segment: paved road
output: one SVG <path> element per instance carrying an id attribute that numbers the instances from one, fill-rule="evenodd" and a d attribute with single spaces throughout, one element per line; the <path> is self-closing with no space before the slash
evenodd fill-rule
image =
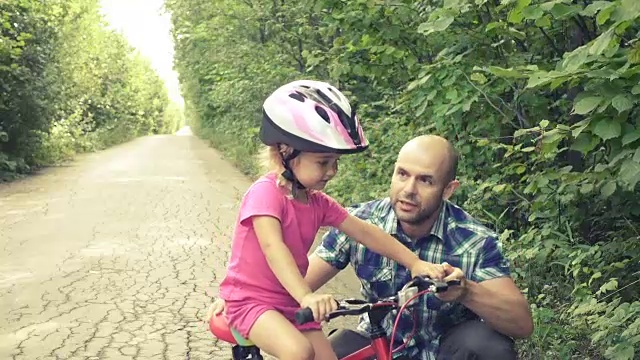
<path id="1" fill-rule="evenodd" d="M 216 294 L 218 282 L 224 274 L 230 244 L 229 239 L 239 200 L 251 182 L 198 138 L 189 135 L 188 128 L 181 136 L 160 136 L 146 137 L 97 153 L 82 156 L 67 166 L 47 169 L 34 177 L 0 186 L 0 359 L 231 359 L 229 347 L 214 340 L 201 320 L 209 300 L 206 290 Z M 357 281 L 349 269 L 327 285 L 329 291 L 345 296 L 355 296 L 357 289 Z M 332 323 L 327 329 L 341 325 Z"/>

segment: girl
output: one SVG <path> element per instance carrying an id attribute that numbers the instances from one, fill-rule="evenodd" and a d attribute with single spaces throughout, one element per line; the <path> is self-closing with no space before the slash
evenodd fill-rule
<path id="1" fill-rule="evenodd" d="M 318 322 L 328 313 L 337 309 L 332 296 L 313 293 L 303 279 L 308 267 L 308 252 L 320 227 L 331 225 L 371 249 L 398 262 L 411 270 L 413 275 L 425 275 L 430 264 L 419 260 L 417 256 L 399 242 L 375 226 L 348 214 L 345 209 L 322 191 L 326 185 L 336 174 L 339 155 L 362 152 L 367 149 L 368 144 L 358 120 L 348 101 L 342 93 L 329 84 L 317 81 L 301 80 L 284 85 L 269 96 L 264 103 L 260 137 L 266 148 L 262 157 L 269 171 L 249 187 L 244 196 L 236 222 L 227 274 L 220 286 L 220 296 L 226 303 L 226 314 L 229 325 L 264 351 L 282 360 L 316 360 L 337 359 Z M 294 312 L 302 307 L 311 307 L 316 322 L 300 326 L 294 322 Z"/>

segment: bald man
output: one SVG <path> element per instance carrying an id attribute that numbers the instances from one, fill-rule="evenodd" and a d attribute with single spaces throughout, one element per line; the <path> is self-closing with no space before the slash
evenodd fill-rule
<path id="1" fill-rule="evenodd" d="M 517 358 L 512 338 L 526 338 L 533 332 L 533 324 L 527 301 L 512 280 L 508 262 L 502 254 L 497 234 L 480 223 L 459 207 L 448 200 L 459 186 L 456 176 L 458 157 L 454 147 L 445 139 L 439 136 L 427 135 L 417 137 L 406 143 L 399 152 L 392 177 L 389 197 L 356 205 L 348 209 L 353 215 L 380 227 L 417 253 L 420 258 L 435 265 L 432 277 L 446 280 L 457 279 L 462 283 L 435 297 L 423 296 L 414 310 L 417 322 L 415 334 L 403 351 L 402 359 L 439 360 L 504 360 Z M 361 293 L 369 301 L 393 295 L 410 279 L 410 271 L 391 260 L 374 253 L 334 228 L 324 236 L 321 244 L 310 257 L 308 270 L 305 279 L 314 292 L 348 265 L 353 267 L 362 284 Z M 348 330 L 333 333 L 330 339 L 339 358 L 354 352 L 369 342 L 367 336 Z M 402 344 L 403 339 L 408 339 L 414 326 L 413 318 L 404 314 L 396 331 L 394 348 Z M 387 337 L 391 335 L 396 314 L 390 314 L 383 323 Z M 362 317 L 358 330 L 370 331 L 369 319 Z M 213 306 L 212 313 L 222 312 L 224 303 L 219 299 Z"/>
<path id="2" fill-rule="evenodd" d="M 516 359 L 512 338 L 528 338 L 534 329 L 527 301 L 512 280 L 508 262 L 502 254 L 497 234 L 480 223 L 459 207 L 448 201 L 460 183 L 456 180 L 457 152 L 447 140 L 438 136 L 428 135 L 414 138 L 405 144 L 399 152 L 392 177 L 389 197 L 350 207 L 351 213 L 382 228 L 418 254 L 421 259 L 442 266 L 433 277 L 461 280 L 461 284 L 436 297 L 422 297 L 416 311 L 418 322 L 416 333 L 404 352 L 405 358 L 426 360 L 445 359 L 489 359 L 493 360 Z M 325 235 L 321 244 L 310 257 L 310 264 L 305 278 L 313 289 L 320 287 L 348 265 L 353 267 L 362 284 L 361 294 L 370 301 L 393 295 L 410 279 L 410 272 L 402 266 L 371 251 L 334 229 Z M 396 335 L 394 349 L 410 336 L 413 326 L 411 316 L 403 316 Z M 352 347 L 339 351 L 352 352 L 358 345 L 352 334 L 342 333 L 344 341 L 334 334 L 332 341 L 335 348 Z M 387 317 L 384 326 L 389 337 L 396 314 Z M 358 329 L 365 331 L 371 329 L 368 320 L 363 318 Z"/>

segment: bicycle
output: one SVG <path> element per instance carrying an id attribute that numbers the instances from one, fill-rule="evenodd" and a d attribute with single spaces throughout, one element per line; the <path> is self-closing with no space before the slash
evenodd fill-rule
<path id="1" fill-rule="evenodd" d="M 451 286 L 461 285 L 458 280 L 442 282 L 423 277 L 414 277 L 395 295 L 372 302 L 368 302 L 358 299 L 344 299 L 338 302 L 338 310 L 327 315 L 326 321 L 343 316 L 358 316 L 367 313 L 371 324 L 371 328 L 368 334 L 348 329 L 341 329 L 330 334 L 329 339 L 339 360 L 392 360 L 392 354 L 403 348 L 403 344 L 393 350 L 387 337 L 386 332 L 382 325 L 384 319 L 391 310 L 399 309 L 391 336 L 393 338 L 401 315 L 404 310 L 412 306 L 415 299 L 428 293 L 437 293 L 445 291 Z M 232 345 L 233 360 L 264 360 L 257 346 L 229 327 L 223 314 L 211 317 L 210 324 L 210 330 L 215 337 Z M 314 321 L 311 309 L 305 308 L 297 311 L 295 315 L 296 322 L 302 324 Z M 353 352 L 341 347 L 339 343 L 357 344 L 358 351 Z"/>

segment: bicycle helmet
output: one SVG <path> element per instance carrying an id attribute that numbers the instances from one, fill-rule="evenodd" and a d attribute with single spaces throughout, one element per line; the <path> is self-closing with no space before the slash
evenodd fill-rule
<path id="1" fill-rule="evenodd" d="M 358 153 L 366 150 L 369 145 L 355 111 L 345 96 L 333 86 L 325 82 L 310 80 L 297 80 L 284 85 L 273 92 L 265 101 L 263 105 L 263 115 L 260 133 L 260 138 L 263 143 L 271 146 L 281 144 L 285 144 L 294 149 L 293 153 L 283 158 L 283 164 L 285 168 L 283 175 L 287 180 L 295 182 L 299 188 L 303 188 L 295 179 L 288 163 L 302 152 L 312 152 L 346 154 Z"/>

